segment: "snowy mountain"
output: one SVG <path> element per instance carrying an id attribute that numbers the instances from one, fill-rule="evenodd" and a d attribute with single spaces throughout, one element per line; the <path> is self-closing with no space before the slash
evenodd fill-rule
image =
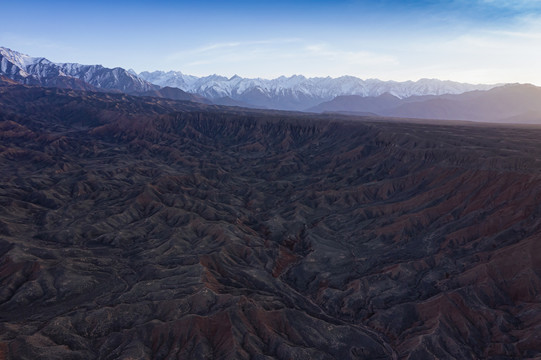
<path id="1" fill-rule="evenodd" d="M 100 65 L 83 65 L 75 63 L 54 63 L 42 57 L 32 57 L 6 48 L 0 47 L 0 70 L 2 74 L 22 83 L 31 85 L 54 86 L 58 86 L 59 78 L 65 81 L 72 80 L 79 80 L 89 85 L 86 89 L 91 88 L 106 90 L 116 90 L 127 93 L 133 93 L 149 91 L 158 89 L 161 87 L 152 84 L 136 76 L 121 68 L 108 69 Z M 72 87 L 70 86 L 59 86 L 62 87 Z"/>
<path id="2" fill-rule="evenodd" d="M 159 89 L 159 86 L 154 85 L 147 82 L 121 68 L 108 69 L 100 65 L 84 65 L 73 63 L 54 63 L 42 57 L 32 57 L 6 48 L 0 47 L 0 72 L 4 75 L 24 84 L 76 88 L 82 88 L 88 90 L 98 89 L 105 90 L 117 90 L 122 92 L 131 93 L 141 92 Z M 69 86 L 74 84 L 78 86 Z"/>
<path id="3" fill-rule="evenodd" d="M 188 100 L 202 102 L 208 102 L 207 100 L 195 95 L 189 94 L 177 88 L 163 87 L 151 83 L 140 78 L 134 72 L 118 67 L 112 69 L 97 65 L 83 65 L 75 63 L 54 63 L 42 57 L 32 57 L 0 46 L 0 74 L 5 76 L 22 84 L 96 91 L 117 91 L 129 94 L 167 98 L 177 100 Z"/>
<path id="4" fill-rule="evenodd" d="M 309 78 L 299 75 L 288 77 L 283 76 L 272 80 L 243 78 L 236 75 L 230 78 L 217 75 L 198 77 L 175 71 L 164 72 L 160 71 L 138 73 L 138 76 L 151 83 L 162 86 L 177 87 L 185 91 L 201 95 L 212 100 L 227 98 L 260 107 L 291 110 L 305 110 L 324 102 L 329 101 L 339 96 L 350 95 L 357 95 L 365 97 L 376 97 L 386 93 L 390 94 L 400 99 L 412 96 L 454 94 L 458 94 L 475 90 L 489 90 L 497 85 L 477 85 L 431 79 L 423 79 L 416 81 L 397 82 L 374 79 L 363 80 L 352 76 L 345 76 L 338 78 Z"/>

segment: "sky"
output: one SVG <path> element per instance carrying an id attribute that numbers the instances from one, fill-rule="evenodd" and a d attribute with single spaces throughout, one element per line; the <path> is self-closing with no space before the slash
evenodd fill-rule
<path id="1" fill-rule="evenodd" d="M 131 69 L 136 71 L 173 70 L 197 76 L 212 75 L 272 78 L 297 74 L 309 77 L 335 77 L 350 75 L 365 79 L 373 78 L 401 81 L 433 78 L 473 83 L 532 83 L 541 86 L 541 0 L 421 0 L 417 1 L 379 0 L 368 1 L 352 0 L 278 0 L 226 1 L 210 0 L 188 1 L 157 0 L 149 1 L 101 0 L 87 1 L 48 0 L 4 1 L 0 26 L 0 45 L 35 57 L 45 57 L 54 62 L 73 62 Z"/>

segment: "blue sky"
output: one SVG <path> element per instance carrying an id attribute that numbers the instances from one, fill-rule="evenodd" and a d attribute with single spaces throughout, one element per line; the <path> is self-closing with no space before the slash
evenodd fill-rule
<path id="1" fill-rule="evenodd" d="M 57 62 L 74 62 L 147 70 L 176 70 L 200 76 L 216 73 L 220 75 L 271 78 L 283 75 L 328 76 L 335 77 L 346 75 L 387 80 L 416 80 L 420 78 L 436 78 L 478 83 L 527 82 L 541 85 L 541 0 L 500 0 L 398 1 L 394 0 L 368 1 L 342 0 L 284 1 L 215 1 L 211 0 L 189 1 L 91 1 L 28 1 L 2 3 L 2 21 L 0 25 L 0 45 L 34 56 L 42 56 Z"/>

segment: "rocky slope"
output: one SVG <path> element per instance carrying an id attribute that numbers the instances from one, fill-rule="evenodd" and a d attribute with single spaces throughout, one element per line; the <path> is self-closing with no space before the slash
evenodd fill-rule
<path id="1" fill-rule="evenodd" d="M 541 128 L 531 127 L 411 122 L 245 110 L 122 95 L 3 85 L 0 92 L 0 358 L 17 359 L 146 359 L 206 359 L 513 359 L 541 357 L 541 163 Z"/>

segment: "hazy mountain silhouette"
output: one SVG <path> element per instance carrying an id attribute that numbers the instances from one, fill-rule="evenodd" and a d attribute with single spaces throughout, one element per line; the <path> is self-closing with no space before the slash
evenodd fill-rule
<path id="1" fill-rule="evenodd" d="M 377 113 L 397 106 L 401 104 L 401 99 L 388 93 L 386 93 L 376 97 L 365 97 L 356 95 L 342 96 L 338 96 L 331 101 L 322 103 L 307 110 L 309 111 L 314 112 L 339 112 L 362 113 Z"/>
<path id="2" fill-rule="evenodd" d="M 492 122 L 529 123 L 541 123 L 541 88 L 527 84 L 515 84 L 502 86 L 486 91 L 476 91 L 455 95 L 412 97 L 401 99 L 387 95 L 383 97 L 339 97 L 330 101 L 308 110 L 316 112 L 341 112 L 356 113 L 371 112 L 379 115 L 409 118 L 460 120 Z"/>

